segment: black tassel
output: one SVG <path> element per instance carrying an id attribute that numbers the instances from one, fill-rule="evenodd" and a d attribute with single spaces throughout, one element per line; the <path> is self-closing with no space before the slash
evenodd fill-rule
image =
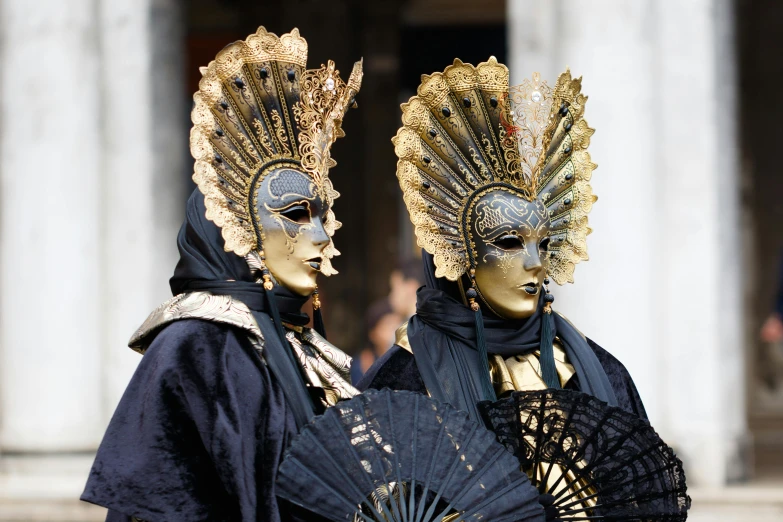
<path id="1" fill-rule="evenodd" d="M 491 380 L 490 370 L 488 360 L 488 354 L 484 334 L 483 316 L 480 309 L 474 312 L 477 344 L 479 358 L 482 364 L 482 383 L 484 400 L 496 401 L 497 399 Z"/>
<path id="2" fill-rule="evenodd" d="M 323 339 L 327 339 L 325 328 L 322 315 L 320 308 L 314 310 L 313 315 L 313 324 L 316 331 Z"/>
<path id="3" fill-rule="evenodd" d="M 316 331 L 323 339 L 327 339 L 325 328 L 322 315 L 320 308 L 314 310 L 313 315 L 313 324 Z"/>
<path id="4" fill-rule="evenodd" d="M 474 288 L 470 288 L 466 293 L 466 297 L 468 298 L 471 308 L 474 312 L 474 316 L 477 348 L 479 360 L 482 367 L 481 376 L 481 381 L 483 400 L 496 401 L 497 399 L 492 383 L 488 359 L 488 355 L 484 333 L 483 317 L 481 312 L 480 307 L 476 301 L 477 293 Z"/>
<path id="5" fill-rule="evenodd" d="M 557 389 L 561 388 L 559 378 L 555 367 L 553 344 L 555 335 L 554 320 L 551 311 L 543 313 L 540 347 L 540 364 L 543 379 L 548 388 L 553 388 Z"/>
<path id="6" fill-rule="evenodd" d="M 313 310 L 313 326 L 315 330 L 323 339 L 327 339 L 321 308 L 320 300 L 319 295 L 317 287 L 313 294 L 312 300 Z"/>
<path id="7" fill-rule="evenodd" d="M 540 355 L 539 359 L 542 377 L 547 387 L 550 388 L 560 389 L 561 387 L 555 364 L 553 345 L 555 334 L 554 318 L 551 309 L 551 305 L 555 297 L 546 291 L 544 298 L 545 305 L 542 315 L 542 325 L 540 339 Z M 548 279 L 544 282 L 548 285 Z"/>

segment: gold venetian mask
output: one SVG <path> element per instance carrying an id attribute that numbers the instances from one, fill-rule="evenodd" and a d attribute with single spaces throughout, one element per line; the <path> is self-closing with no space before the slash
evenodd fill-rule
<path id="1" fill-rule="evenodd" d="M 468 220 L 471 224 L 471 253 L 475 263 L 474 278 L 478 295 L 497 316 L 510 319 L 519 319 L 528 317 L 536 311 L 547 269 L 550 221 L 544 205 L 540 200 L 528 201 L 518 191 L 510 187 L 494 187 L 479 196 L 472 207 L 472 214 Z"/>
<path id="2" fill-rule="evenodd" d="M 517 86 L 509 86 L 509 70 L 493 57 L 475 67 L 457 60 L 443 71 L 424 76 L 415 96 L 402 106 L 402 126 L 393 140 L 398 158 L 397 175 L 420 246 L 433 255 L 436 276 L 456 281 L 468 274 L 476 292 L 465 289 L 472 308 L 480 300 L 497 315 L 504 318 L 526 318 L 536 311 L 544 279 L 548 276 L 558 284 L 572 282 L 575 265 L 587 259 L 586 237 L 590 231 L 587 218 L 595 199 L 589 181 L 595 167 L 587 151 L 593 131 L 583 118 L 586 98 L 581 92 L 581 79 L 575 79 L 566 70 L 552 88 L 536 74 Z"/>
<path id="3" fill-rule="evenodd" d="M 270 275 L 279 284 L 299 295 L 309 296 L 316 287 L 316 274 L 332 275 L 336 273 L 329 260 L 338 253 L 330 239 L 340 225 L 331 210 L 333 201 L 339 196 L 328 177 L 329 169 L 335 165 L 329 150 L 336 139 L 343 136 L 342 120 L 359 90 L 362 77 L 362 62 L 355 63 L 347 83 L 342 80 L 332 60 L 317 69 L 306 69 L 307 43 L 296 30 L 279 37 L 260 27 L 254 35 L 225 47 L 203 71 L 192 113 L 191 151 L 196 161 L 193 179 L 205 197 L 206 217 L 221 228 L 226 250 L 246 258 L 253 268 L 264 274 L 264 286 L 271 289 Z"/>
<path id="4" fill-rule="evenodd" d="M 326 198 L 307 175 L 296 169 L 284 167 L 273 171 L 265 177 L 259 188 L 257 199 L 257 213 L 262 232 L 262 240 L 267 266 L 276 282 L 299 295 L 308 296 L 316 289 L 316 278 L 321 269 L 325 249 L 331 241 L 324 227 L 330 210 Z"/>

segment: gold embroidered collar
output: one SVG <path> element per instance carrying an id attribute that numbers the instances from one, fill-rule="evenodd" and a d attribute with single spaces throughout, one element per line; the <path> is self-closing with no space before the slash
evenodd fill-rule
<path id="1" fill-rule="evenodd" d="M 263 357 L 264 337 L 250 309 L 242 302 L 226 295 L 214 295 L 208 292 L 191 292 L 173 297 L 154 310 L 130 339 L 129 346 L 134 350 L 143 354 L 159 331 L 174 321 L 186 319 L 198 319 L 230 325 L 246 331 L 257 352 Z M 311 385 L 323 389 L 326 397 L 327 406 L 331 406 L 342 400 L 350 399 L 359 393 L 351 384 L 350 377 L 351 357 L 325 340 L 312 329 L 297 327 L 295 331 L 287 328 L 286 335 L 288 341 L 305 372 L 306 378 Z"/>

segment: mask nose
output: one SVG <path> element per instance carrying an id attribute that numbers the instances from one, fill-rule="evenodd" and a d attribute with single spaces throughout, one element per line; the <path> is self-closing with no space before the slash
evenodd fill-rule
<path id="1" fill-rule="evenodd" d="M 319 217 L 312 219 L 315 226 L 314 233 L 312 239 L 313 244 L 319 248 L 319 249 L 324 247 L 330 242 L 330 238 L 326 232 L 322 219 Z"/>
<path id="2" fill-rule="evenodd" d="M 538 249 L 538 245 L 534 244 L 530 245 L 526 245 L 525 248 L 528 255 L 524 256 L 523 266 L 526 271 L 534 271 L 543 268 L 543 263 Z"/>

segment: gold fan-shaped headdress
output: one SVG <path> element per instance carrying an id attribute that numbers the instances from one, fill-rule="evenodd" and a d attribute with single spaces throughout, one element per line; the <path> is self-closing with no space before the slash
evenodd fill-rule
<path id="1" fill-rule="evenodd" d="M 332 201 L 338 196 L 328 177 L 329 169 L 336 164 L 330 156 L 330 146 L 344 134 L 341 128 L 342 119 L 360 88 L 362 76 L 362 62 L 356 62 L 347 83 L 342 81 L 332 61 L 318 69 L 306 70 L 307 42 L 296 29 L 279 37 L 261 26 L 254 35 L 226 46 L 209 65 L 201 69 L 202 74 L 192 113 L 191 152 L 196 161 L 193 178 L 205 197 L 206 217 L 221 227 L 226 249 L 242 257 L 261 249 L 263 235 L 256 212 L 258 187 L 265 176 L 274 169 L 286 166 L 300 170 L 310 177 L 324 197 L 331 210 Z M 338 253 L 331 242 L 324 251 L 321 272 L 327 275 L 336 273 L 328 260 Z M 330 209 L 324 224 L 330 238 L 340 225 Z"/>
<path id="2" fill-rule="evenodd" d="M 502 184 L 513 186 L 530 201 L 540 199 L 546 207 L 551 221 L 549 276 L 559 284 L 572 281 L 575 264 L 588 259 L 586 246 L 587 216 L 595 199 L 589 183 L 594 167 L 587 150 L 593 131 L 583 118 L 586 97 L 581 92 L 581 79 L 572 79 L 569 71 L 562 73 L 552 89 L 537 74 L 516 87 L 509 87 L 508 68 L 493 57 L 475 67 L 457 60 L 443 71 L 423 77 L 416 95 L 403 105 L 402 126 L 393 140 L 398 158 L 397 174 L 420 246 L 435 257 L 436 276 L 455 280 L 472 268 L 469 251 L 467 214 L 469 202 L 483 189 Z"/>

